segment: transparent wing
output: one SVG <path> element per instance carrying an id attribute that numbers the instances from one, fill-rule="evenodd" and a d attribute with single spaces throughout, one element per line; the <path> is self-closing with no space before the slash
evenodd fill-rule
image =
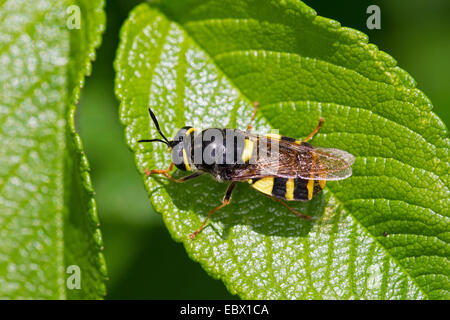
<path id="1" fill-rule="evenodd" d="M 290 178 L 298 178 L 320 180 L 341 180 L 351 176 L 352 172 L 351 165 L 354 163 L 355 157 L 346 151 L 332 148 L 315 147 L 308 144 L 302 144 L 295 142 L 270 138 L 263 136 L 259 136 L 246 133 L 247 137 L 258 144 L 258 154 L 255 163 L 240 167 L 236 171 L 234 175 L 236 180 L 241 180 L 271 176 Z M 265 148 L 260 146 L 266 146 Z"/>
<path id="2" fill-rule="evenodd" d="M 355 157 L 351 154 L 343 150 L 331 148 L 317 147 L 313 147 L 311 153 L 315 155 L 318 160 L 312 167 L 310 174 L 316 175 L 315 180 L 341 180 L 351 176 L 352 175 L 352 171 L 351 167 L 355 161 Z"/>

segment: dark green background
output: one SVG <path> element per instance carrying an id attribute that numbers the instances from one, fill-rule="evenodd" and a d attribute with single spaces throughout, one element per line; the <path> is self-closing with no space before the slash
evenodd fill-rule
<path id="1" fill-rule="evenodd" d="M 131 10 L 140 1 L 119 0 L 108 2 L 106 6 L 107 18 L 107 28 L 93 68 L 92 76 L 86 79 L 86 83 L 78 109 L 77 119 L 79 128 L 92 169 L 91 173 L 96 195 L 104 240 L 105 256 L 109 271 L 108 299 L 209 299 L 232 298 L 222 283 L 209 277 L 198 264 L 190 260 L 181 245 L 174 242 L 163 225 L 161 216 L 153 211 L 142 181 L 135 168 L 132 154 L 126 147 L 122 128 L 118 119 L 118 102 L 114 94 L 114 76 L 113 63 L 118 43 L 119 29 Z M 449 57 L 450 47 L 450 0 L 419 0 L 409 1 L 399 0 L 373 1 L 351 0 L 341 1 L 309 0 L 305 2 L 317 11 L 319 15 L 337 20 L 344 26 L 355 28 L 369 35 L 370 42 L 374 43 L 397 60 L 399 66 L 409 72 L 416 80 L 419 88 L 431 99 L 435 111 L 448 126 L 450 122 L 450 61 Z M 381 30 L 367 30 L 366 25 L 366 9 L 372 3 L 381 7 Z"/>

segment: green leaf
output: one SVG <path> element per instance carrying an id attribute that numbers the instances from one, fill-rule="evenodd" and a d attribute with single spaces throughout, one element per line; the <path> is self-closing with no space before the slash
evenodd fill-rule
<path id="1" fill-rule="evenodd" d="M 317 16 L 313 10 L 299 1 L 212 0 L 208 1 L 167 0 L 155 7 L 145 4 L 136 7 L 122 28 L 120 45 L 115 65 L 117 71 L 116 92 L 121 101 L 120 118 L 125 126 L 127 143 L 134 152 L 137 166 L 142 174 L 145 169 L 166 168 L 170 162 L 170 153 L 163 144 L 137 144 L 138 139 L 159 137 L 146 111 L 152 107 L 166 135 L 173 135 L 181 126 L 245 128 L 252 112 L 251 101 L 261 102 L 254 131 L 264 133 L 274 127 L 287 136 L 301 138 L 313 130 L 322 115 L 326 122 L 312 143 L 316 145 L 347 150 L 356 156 L 352 178 L 341 181 L 329 181 L 324 191 L 308 203 L 296 203 L 293 207 L 318 219 L 313 222 L 302 221 L 281 206 L 242 183 L 236 189 L 231 204 L 214 215 L 207 228 L 193 241 L 187 236 L 196 229 L 209 211 L 220 203 L 227 186 L 204 177 L 182 184 L 174 184 L 161 177 L 143 177 L 155 210 L 162 213 L 166 225 L 175 241 L 183 242 L 190 257 L 199 262 L 210 275 L 223 281 L 231 293 L 247 298 L 270 299 L 318 299 L 323 298 L 356 299 L 446 299 L 450 298 L 449 267 L 449 182 L 448 131 L 437 116 L 431 112 L 431 102 L 415 86 L 414 80 L 396 65 L 395 60 L 369 43 L 365 35 L 355 30 L 341 27 L 338 22 Z"/>
<path id="2" fill-rule="evenodd" d="M 53 299 L 76 298 L 100 298 L 104 296 L 106 271 L 102 252 L 102 243 L 92 186 L 89 176 L 89 166 L 74 124 L 75 107 L 84 78 L 90 71 L 90 62 L 95 56 L 95 48 L 99 46 L 105 22 L 102 0 L 57 1 L 47 0 L 32 1 L 0 1 L 0 58 L 2 69 L 0 76 L 0 115 L 2 148 L 0 154 L 0 298 L 49 298 Z M 79 266 L 81 289 L 71 289 L 66 283 L 76 284 L 70 265 Z M 76 8 L 80 9 L 80 17 L 75 17 L 80 23 L 80 29 L 69 29 L 68 21 L 76 16 Z"/>

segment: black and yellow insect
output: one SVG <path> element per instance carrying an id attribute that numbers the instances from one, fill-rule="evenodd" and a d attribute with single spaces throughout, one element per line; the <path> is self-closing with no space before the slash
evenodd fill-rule
<path id="1" fill-rule="evenodd" d="M 323 123 L 322 117 L 314 131 L 301 141 L 296 139 L 276 134 L 259 135 L 250 133 L 251 123 L 256 115 L 257 103 L 254 103 L 255 108 L 250 123 L 245 131 L 234 129 L 221 129 L 215 128 L 200 130 L 187 126 L 179 130 L 173 140 L 169 141 L 164 135 L 153 112 L 149 109 L 150 115 L 159 133 L 164 140 L 159 139 L 141 140 L 137 142 L 159 142 L 167 144 L 172 153 L 172 161 L 168 169 L 162 170 L 145 170 L 146 175 L 161 174 L 176 182 L 184 182 L 199 176 L 204 173 L 210 173 L 216 180 L 231 182 L 224 197 L 222 204 L 210 211 L 207 217 L 196 231 L 189 236 L 193 239 L 202 230 L 213 213 L 229 204 L 233 190 L 237 182 L 247 182 L 255 189 L 279 202 L 289 210 L 300 217 L 309 220 L 311 216 L 303 215 L 290 207 L 282 200 L 295 201 L 307 201 L 324 188 L 327 180 L 342 180 L 352 175 L 351 165 L 354 161 L 354 156 L 347 152 L 338 149 L 315 147 L 307 143 L 319 130 Z M 174 165 L 179 169 L 185 171 L 193 171 L 193 174 L 175 180 L 170 174 Z"/>

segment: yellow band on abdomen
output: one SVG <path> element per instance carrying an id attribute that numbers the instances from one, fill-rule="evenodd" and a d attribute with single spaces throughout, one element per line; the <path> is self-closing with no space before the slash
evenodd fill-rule
<path id="1" fill-rule="evenodd" d="M 310 180 L 309 180 L 307 185 L 308 195 L 308 200 L 311 200 L 313 196 L 314 187 L 315 179 L 314 181 L 315 175 L 316 174 L 312 173 L 310 175 Z M 317 158 L 316 154 L 312 153 L 311 171 L 314 171 Z"/>
<path id="2" fill-rule="evenodd" d="M 256 182 L 251 185 L 253 188 L 263 193 L 268 195 L 272 195 L 272 193 L 274 182 L 274 178 L 272 177 L 268 177 L 256 181 Z"/>
<path id="3" fill-rule="evenodd" d="M 294 179 L 288 179 L 286 183 L 286 192 L 285 196 L 286 200 L 293 200 L 294 198 Z"/>
<path id="4" fill-rule="evenodd" d="M 245 143 L 243 152 L 242 153 L 242 158 L 241 158 L 244 163 L 248 161 L 251 157 L 253 153 L 254 144 L 251 140 L 247 139 L 245 139 Z"/>

